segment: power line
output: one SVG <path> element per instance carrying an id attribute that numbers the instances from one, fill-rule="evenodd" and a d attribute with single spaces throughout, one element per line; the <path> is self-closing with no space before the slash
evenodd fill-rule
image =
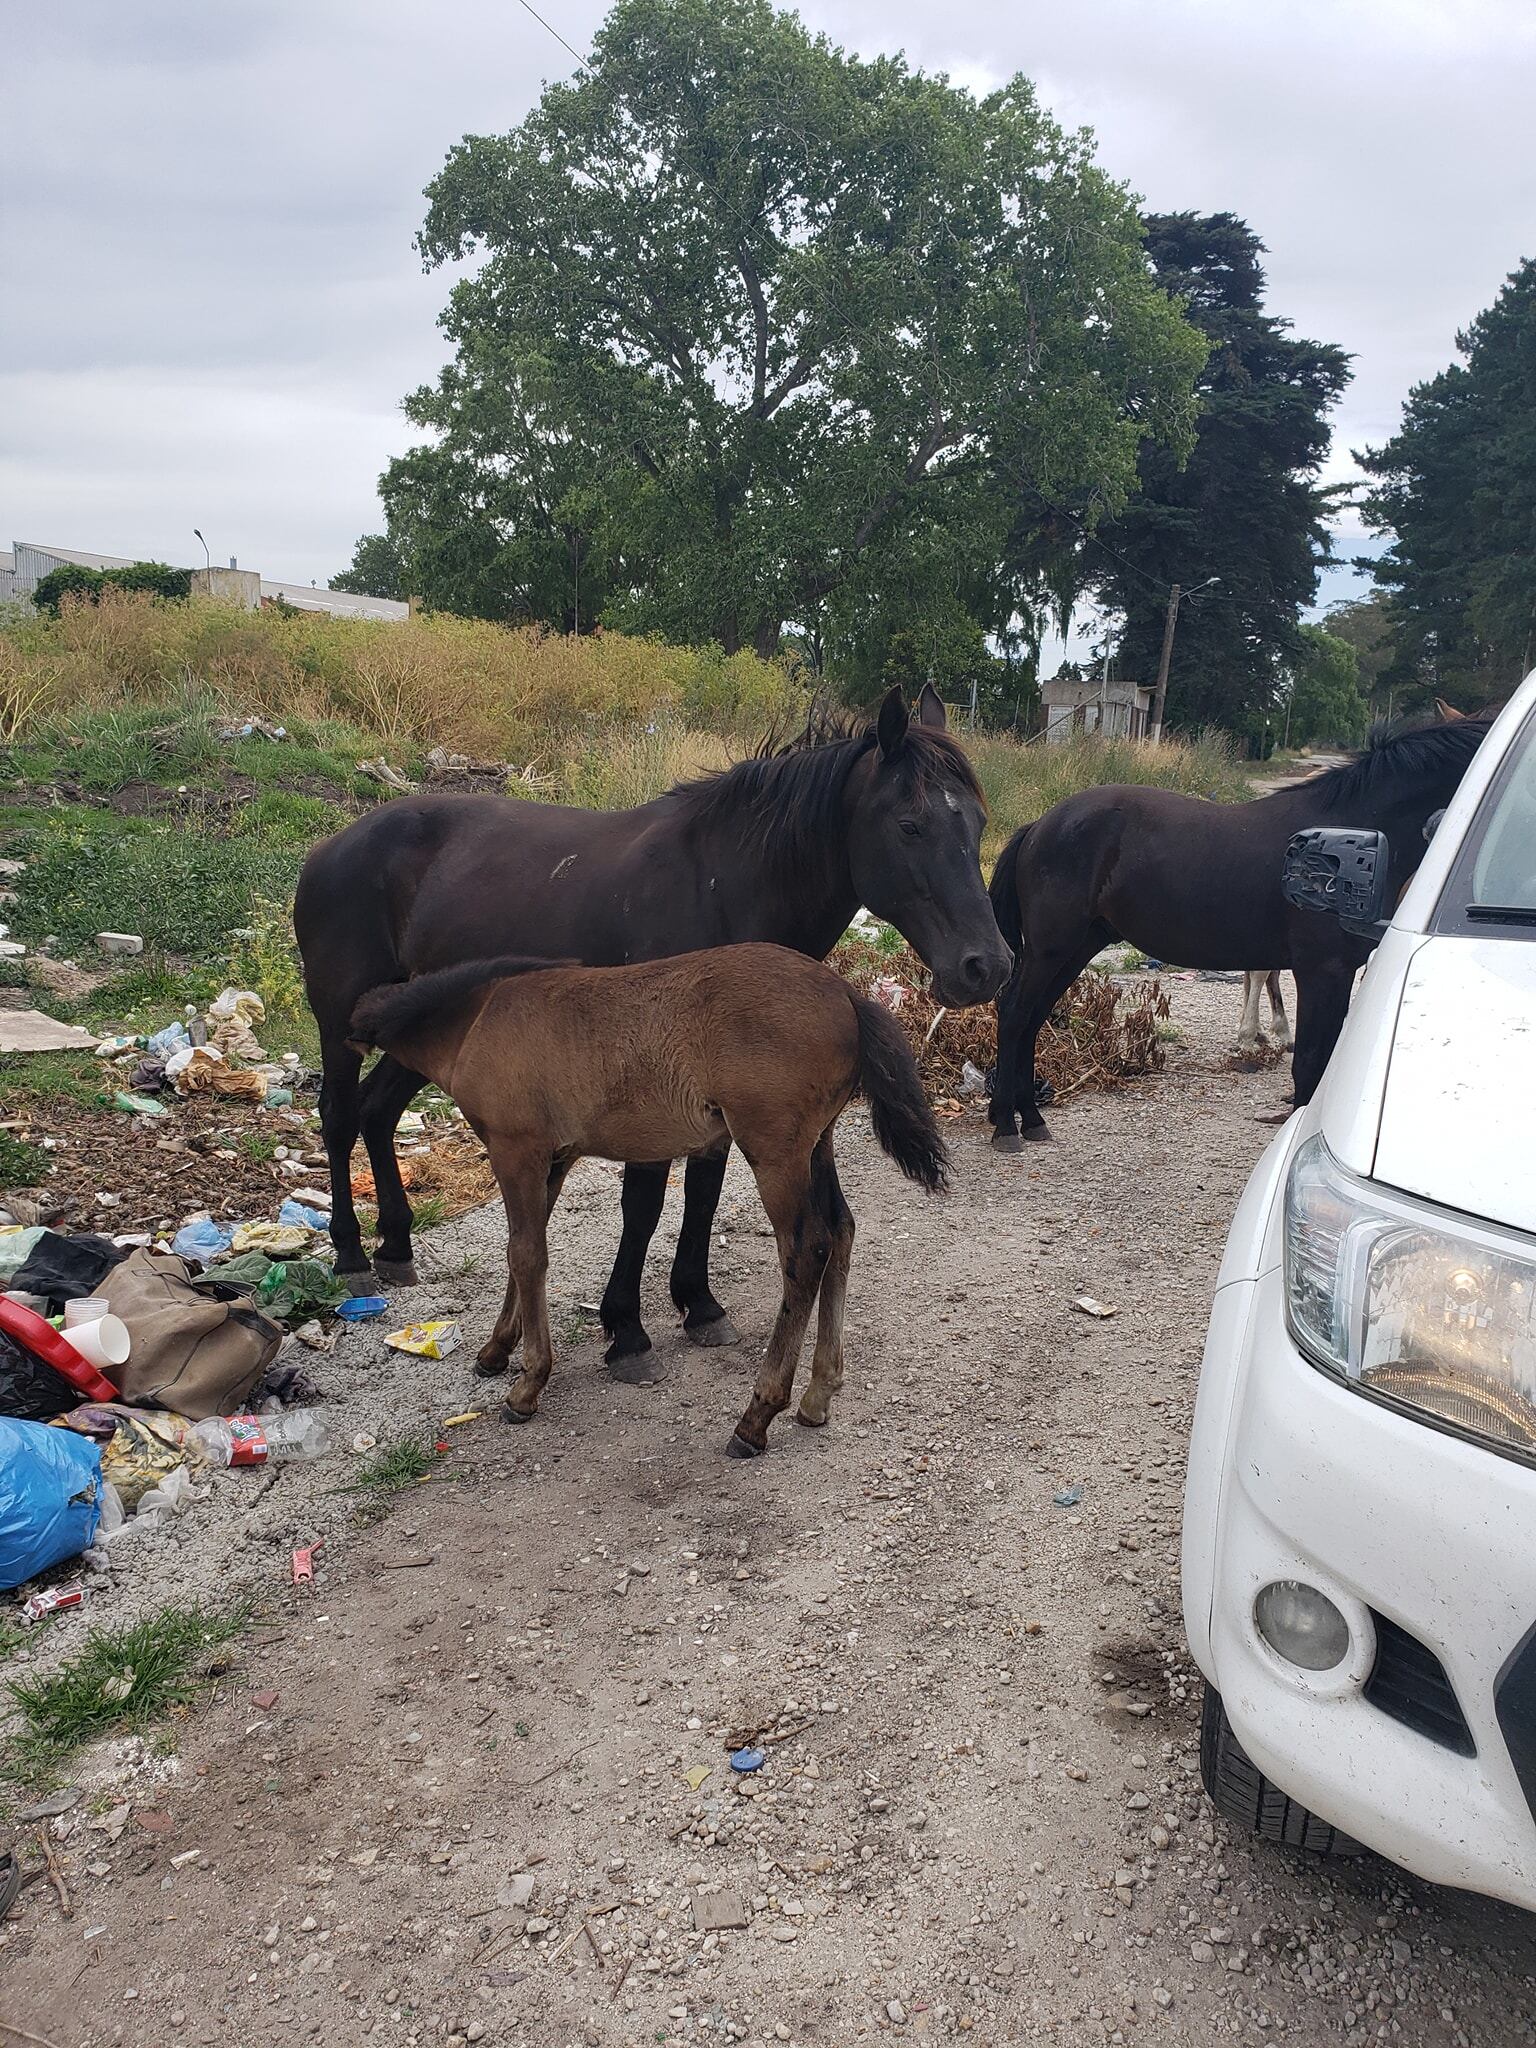
<path id="1" fill-rule="evenodd" d="M 530 16 L 550 33 L 584 69 L 590 69 L 589 60 L 574 49 L 558 31 L 530 4 L 530 0 L 519 0 L 519 3 Z"/>

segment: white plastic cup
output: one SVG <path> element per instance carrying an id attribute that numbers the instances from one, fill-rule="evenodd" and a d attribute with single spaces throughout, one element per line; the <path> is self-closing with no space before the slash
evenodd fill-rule
<path id="1" fill-rule="evenodd" d="M 70 1329 L 101 1319 L 109 1313 L 109 1305 L 105 1298 L 89 1297 L 67 1301 L 65 1305 L 63 1319 L 65 1329 Z"/>
<path id="2" fill-rule="evenodd" d="M 61 1334 L 66 1342 L 99 1371 L 105 1373 L 122 1366 L 128 1359 L 131 1348 L 131 1337 L 127 1326 L 119 1317 L 104 1312 L 100 1317 L 64 1329 Z"/>

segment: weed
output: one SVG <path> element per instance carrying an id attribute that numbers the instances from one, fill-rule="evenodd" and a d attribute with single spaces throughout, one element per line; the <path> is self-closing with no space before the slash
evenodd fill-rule
<path id="1" fill-rule="evenodd" d="M 467 1252 L 462 1258 L 456 1270 L 457 1274 L 461 1276 L 468 1276 L 478 1271 L 482 1262 L 481 1255 Z"/>
<path id="2" fill-rule="evenodd" d="M 449 1220 L 452 1212 L 446 1196 L 432 1192 L 423 1192 L 413 1197 L 412 1206 L 414 1227 L 421 1232 L 438 1227 Z"/>
<path id="3" fill-rule="evenodd" d="M 267 1132 L 256 1129 L 247 1129 L 241 1132 L 237 1140 L 237 1149 L 248 1159 L 257 1163 L 269 1162 L 275 1155 L 277 1139 Z"/>
<path id="4" fill-rule="evenodd" d="M 79 1106 L 99 1106 L 103 1096 L 103 1073 L 89 1052 L 62 1052 L 0 1055 L 0 1097 L 11 1109 L 24 1104 L 42 1106 L 55 1101 L 69 1102 Z"/>
<path id="5" fill-rule="evenodd" d="M 8 1132 L 0 1131 L 0 1191 L 37 1186 L 46 1172 L 49 1164 L 48 1155 L 42 1148 L 17 1139 Z"/>
<path id="6" fill-rule="evenodd" d="M 245 1608 L 206 1609 L 195 1605 L 168 1605 L 139 1622 L 122 1628 L 91 1630 L 78 1654 L 44 1676 L 9 1680 L 5 1688 L 20 1718 L 20 1730 L 6 1741 L 0 1768 L 13 1780 L 33 1783 L 82 1745 L 124 1726 L 139 1731 L 192 1700 L 210 1673 L 211 1652 L 241 1632 L 248 1616 Z"/>
<path id="7" fill-rule="evenodd" d="M 360 1495 L 360 1509 L 366 1518 L 374 1519 L 387 1512 L 397 1494 L 419 1483 L 430 1475 L 437 1465 L 437 1456 L 429 1439 L 408 1435 L 384 1446 L 358 1468 L 355 1479 L 333 1491 Z"/>

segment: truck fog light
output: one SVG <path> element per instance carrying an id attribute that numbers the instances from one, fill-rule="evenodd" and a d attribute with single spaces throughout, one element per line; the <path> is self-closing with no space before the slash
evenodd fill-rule
<path id="1" fill-rule="evenodd" d="M 1331 1599 L 1314 1587 L 1292 1580 L 1283 1580 L 1264 1585 L 1254 1601 L 1254 1620 L 1260 1636 L 1276 1653 L 1290 1663 L 1310 1671 L 1329 1671 L 1341 1663 L 1350 1651 L 1350 1630 L 1344 1615 Z"/>

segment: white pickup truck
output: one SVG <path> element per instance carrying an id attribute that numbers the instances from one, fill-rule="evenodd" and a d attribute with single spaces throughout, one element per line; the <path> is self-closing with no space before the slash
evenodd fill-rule
<path id="1" fill-rule="evenodd" d="M 1429 1880 L 1467 1888 L 1536 1910 L 1536 673 L 1494 723 L 1378 943 L 1319 1091 L 1279 1134 L 1250 1178 L 1229 1233 L 1206 1340 L 1185 1495 L 1183 1607 L 1191 1651 L 1206 1680 L 1201 1767 L 1208 1792 L 1224 1815 L 1269 1837 L 1312 1850 L 1368 1846 Z"/>

